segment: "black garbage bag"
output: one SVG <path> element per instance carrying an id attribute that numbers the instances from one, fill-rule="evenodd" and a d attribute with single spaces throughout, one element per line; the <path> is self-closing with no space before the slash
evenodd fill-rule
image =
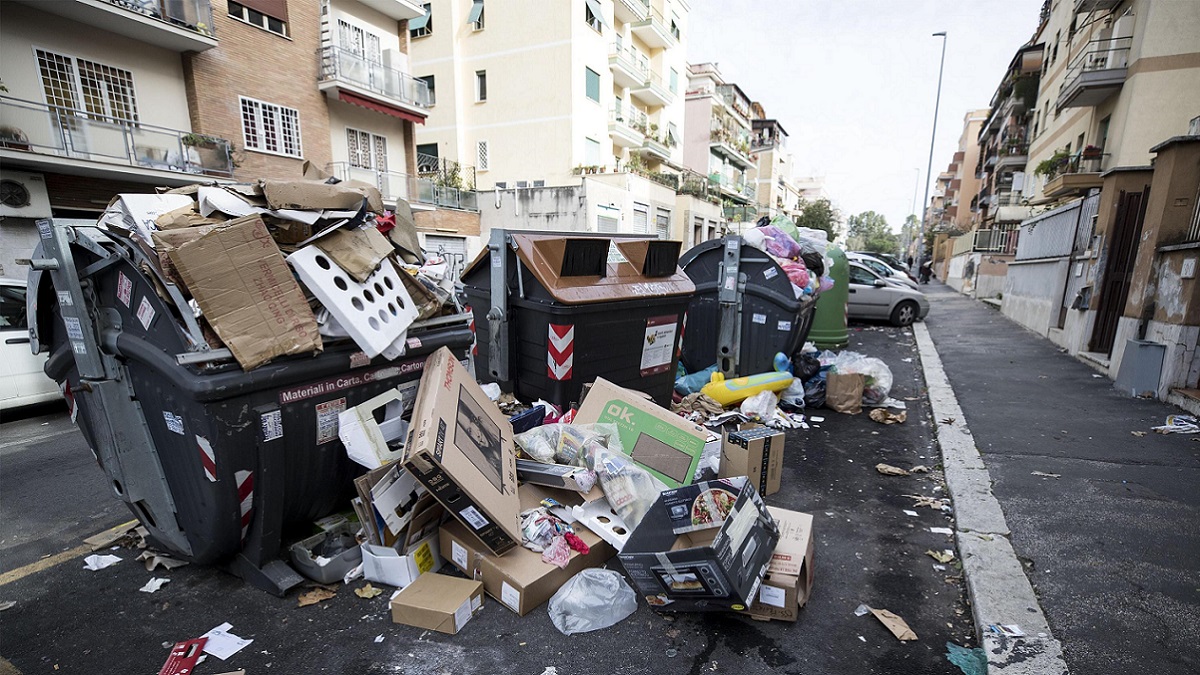
<path id="1" fill-rule="evenodd" d="M 814 377 L 820 372 L 821 366 L 819 359 L 811 354 L 798 354 L 793 356 L 792 360 L 793 370 L 793 375 L 798 378 L 803 382 L 807 382 Z"/>
<path id="2" fill-rule="evenodd" d="M 811 409 L 824 407 L 826 399 L 826 389 L 827 385 L 825 373 L 821 374 L 805 382 L 805 395 L 804 399 L 806 408 Z"/>
<path id="3" fill-rule="evenodd" d="M 818 276 L 824 275 L 825 271 L 823 258 L 819 252 L 815 251 L 803 251 L 801 257 L 807 269 Z"/>

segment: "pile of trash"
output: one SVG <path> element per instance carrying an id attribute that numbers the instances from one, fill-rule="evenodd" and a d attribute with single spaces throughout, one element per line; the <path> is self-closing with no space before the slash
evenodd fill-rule
<path id="1" fill-rule="evenodd" d="M 127 237 L 144 252 L 157 277 L 175 285 L 183 294 L 211 351 L 227 347 L 243 370 L 252 370 L 280 357 L 321 352 L 326 342 L 352 341 L 370 358 L 396 359 L 406 351 L 409 328 L 413 323 L 463 311 L 455 298 L 454 275 L 444 259 L 422 253 L 411 210 L 401 199 L 395 211 L 385 211 L 378 188 L 368 184 L 316 178 L 300 180 L 261 180 L 252 183 L 188 185 L 154 194 L 121 194 L 113 200 L 98 223 L 108 232 Z"/>
<path id="2" fill-rule="evenodd" d="M 791 219 L 781 215 L 769 221 L 765 215 L 758 222 L 758 226 L 744 233 L 742 237 L 746 243 L 765 252 L 779 264 L 790 280 L 797 298 L 804 296 L 813 296 L 833 288 L 835 281 L 825 273 L 832 267 L 832 262 L 826 255 L 828 244 L 827 233 L 821 230 L 797 227 Z"/>

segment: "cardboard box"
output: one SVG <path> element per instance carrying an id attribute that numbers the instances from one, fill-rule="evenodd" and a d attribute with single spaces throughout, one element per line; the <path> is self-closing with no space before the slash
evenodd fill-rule
<path id="1" fill-rule="evenodd" d="M 467 528 L 457 521 L 448 521 L 441 527 L 440 542 L 443 557 L 468 576 L 482 581 L 486 592 L 504 606 L 522 616 L 542 605 L 569 579 L 583 569 L 602 566 L 615 555 L 616 550 L 594 533 L 584 528 L 576 528 L 576 534 L 590 547 L 587 556 L 572 550 L 566 569 L 542 561 L 541 554 L 522 547 L 517 548 L 502 557 L 491 554 Z M 527 508 L 535 507 L 544 496 L 552 496 L 565 504 L 580 502 L 579 495 L 532 485 L 522 485 L 521 490 L 522 505 Z"/>
<path id="2" fill-rule="evenodd" d="M 780 491 L 785 435 L 783 431 L 756 424 L 748 424 L 725 434 L 722 443 L 719 477 L 747 476 L 761 495 L 770 495 Z"/>
<path id="3" fill-rule="evenodd" d="M 699 425 L 691 423 L 633 392 L 598 377 L 574 418 L 575 424 L 612 423 L 617 425 L 624 452 L 669 487 L 678 487 L 691 483 L 709 434 Z"/>
<path id="4" fill-rule="evenodd" d="M 522 539 L 518 520 L 519 500 L 517 492 L 516 459 L 511 425 L 449 349 L 443 347 L 427 359 L 421 379 L 404 457 L 404 465 L 454 517 L 470 527 L 491 551 L 499 555 L 519 546 Z"/>
<path id="5" fill-rule="evenodd" d="M 403 396 L 397 389 L 390 389 L 360 404 L 339 414 L 338 436 L 343 443 L 350 459 L 371 470 L 403 458 L 404 447 L 393 448 L 397 441 L 405 438 L 410 423 L 403 418 L 405 414 Z M 376 421 L 375 412 L 383 408 L 383 422 Z"/>
<path id="6" fill-rule="evenodd" d="M 780 538 L 768 566 L 768 570 L 754 603 L 743 612 L 757 620 L 769 620 L 796 621 L 801 607 L 805 604 L 811 595 L 814 576 L 813 560 L 814 544 L 812 533 L 813 516 L 806 514 L 768 506 L 768 511 L 775 519 L 780 531 Z"/>
<path id="7" fill-rule="evenodd" d="M 330 257 L 339 266 L 358 282 L 363 283 L 386 257 L 394 251 L 393 247 L 385 237 L 373 226 L 353 230 L 337 229 L 316 241 L 316 245 Z"/>
<path id="8" fill-rule="evenodd" d="M 374 213 L 383 213 L 384 209 L 381 195 L 378 188 L 360 182 L 331 184 L 319 181 L 307 180 L 264 180 L 259 182 L 269 207 L 275 209 L 318 210 L 335 209 L 358 210 L 365 197 L 368 201 L 368 208 Z"/>
<path id="9" fill-rule="evenodd" d="M 183 243 L 169 253 L 169 258 L 210 324 L 244 370 L 251 370 L 279 356 L 321 351 L 322 345 L 314 315 L 282 255 L 258 216 L 249 216 L 215 226 L 195 240 Z"/>
<path id="10" fill-rule="evenodd" d="M 401 588 L 405 588 L 425 573 L 439 569 L 445 563 L 440 554 L 436 534 L 431 534 L 408 548 L 408 553 L 402 553 L 392 547 L 374 545 L 365 543 L 361 545 L 364 577 L 369 581 Z"/>
<path id="11" fill-rule="evenodd" d="M 393 622 L 449 634 L 457 634 L 482 607 L 483 599 L 483 587 L 481 582 L 434 573 L 421 576 L 390 601 Z"/>
<path id="12" fill-rule="evenodd" d="M 693 611 L 742 610 L 755 597 L 779 537 L 778 528 L 751 483 L 743 480 L 735 502 L 729 507 L 726 497 L 735 481 L 710 481 L 663 492 L 626 543 L 619 557 L 634 586 L 653 609 L 671 611 Z"/>
<path id="13" fill-rule="evenodd" d="M 517 458 L 517 467 L 518 477 L 522 482 L 561 489 L 571 490 L 583 494 L 589 493 L 595 486 L 597 482 L 595 473 L 585 468 L 558 464 L 550 464 Z"/>

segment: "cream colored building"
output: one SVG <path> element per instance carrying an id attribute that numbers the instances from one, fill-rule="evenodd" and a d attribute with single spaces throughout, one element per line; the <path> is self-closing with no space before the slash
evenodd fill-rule
<path id="1" fill-rule="evenodd" d="M 787 146 L 788 134 L 779 120 L 757 117 L 752 122 L 751 150 L 756 161 L 756 204 L 760 213 L 774 215 L 781 214 L 790 217 L 798 215 L 803 199 L 802 189 L 796 182 L 793 172 L 793 157 Z"/>
<path id="2" fill-rule="evenodd" d="M 726 82 L 714 63 L 688 64 L 683 162 L 687 169 L 706 176 L 718 190 L 723 199 L 735 205 L 749 206 L 757 200 L 756 169 L 757 164 L 752 155 L 752 102 L 736 84 Z"/>

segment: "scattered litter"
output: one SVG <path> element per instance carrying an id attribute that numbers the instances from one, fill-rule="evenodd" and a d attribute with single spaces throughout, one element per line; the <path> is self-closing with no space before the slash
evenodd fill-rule
<path id="1" fill-rule="evenodd" d="M 953 535 L 953 531 L 949 528 L 941 527 L 932 527 L 928 529 L 933 533 L 938 534 L 943 534 L 949 536 Z"/>
<path id="2" fill-rule="evenodd" d="M 501 397 L 502 392 L 499 384 L 495 383 L 488 383 L 480 385 L 486 396 L 492 401 L 496 401 Z"/>
<path id="3" fill-rule="evenodd" d="M 363 587 L 357 588 L 354 591 L 357 596 L 361 598 L 368 599 L 373 598 L 383 593 L 382 590 L 373 586 L 368 582 Z"/>
<path id="4" fill-rule="evenodd" d="M 865 637 L 859 635 L 858 638 L 861 641 L 865 643 L 866 641 Z"/>
<path id="5" fill-rule="evenodd" d="M 918 465 L 909 469 L 910 473 L 929 473 L 929 468 L 924 465 Z"/>
<path id="6" fill-rule="evenodd" d="M 1103 378 L 1104 376 L 1105 375 L 1097 374 L 1092 374 L 1092 377 L 1095 378 Z"/>
<path id="7" fill-rule="evenodd" d="M 187 565 L 187 562 L 173 558 L 164 553 L 149 550 L 145 550 L 135 559 L 143 562 L 147 571 L 153 571 L 160 566 L 167 570 L 173 569 Z"/>
<path id="8" fill-rule="evenodd" d="M 943 564 L 951 562 L 955 558 L 954 553 L 948 549 L 941 552 L 931 550 L 927 550 L 925 553 L 934 559 Z"/>
<path id="9" fill-rule="evenodd" d="M 1166 419 L 1165 424 L 1161 426 L 1152 427 L 1152 430 L 1160 434 L 1167 434 L 1174 433 L 1189 434 L 1200 433 L 1200 421 L 1195 417 L 1187 415 L 1169 415 Z"/>
<path id="10" fill-rule="evenodd" d="M 253 642 L 252 638 L 248 640 L 237 636 L 229 632 L 232 627 L 230 623 L 226 622 L 214 628 L 200 637 L 208 638 L 203 648 L 205 653 L 210 654 L 222 660 L 226 660 L 239 651 Z"/>
<path id="11" fill-rule="evenodd" d="M 94 554 L 87 556 L 84 560 L 85 564 L 84 568 L 94 572 L 111 566 L 122 561 L 122 558 L 112 555 L 100 555 Z"/>
<path id="12" fill-rule="evenodd" d="M 0 612 L 10 609 L 16 605 L 16 601 L 5 601 L 0 603 Z"/>
<path id="13" fill-rule="evenodd" d="M 336 596 L 336 592 L 326 587 L 319 586 L 299 595 L 297 607 L 304 607 L 317 604 L 323 601 L 331 599 Z"/>
<path id="14" fill-rule="evenodd" d="M 950 642 L 946 643 L 947 652 L 946 656 L 949 662 L 959 668 L 964 675 L 986 675 L 988 671 L 987 656 L 986 651 L 980 648 L 969 649 Z"/>
<path id="15" fill-rule="evenodd" d="M 906 411 L 902 410 L 898 412 L 894 412 L 886 408 L 875 408 L 870 411 L 869 416 L 873 421 L 885 424 L 905 423 L 907 416 Z"/>
<path id="16" fill-rule="evenodd" d="M 375 644 L 376 643 L 382 643 L 384 640 L 384 636 L 381 634 L 374 639 Z"/>
<path id="17" fill-rule="evenodd" d="M 1060 478 L 1062 474 L 1049 473 L 1038 471 L 1033 471 L 1030 475 L 1048 478 Z"/>
<path id="18" fill-rule="evenodd" d="M 908 471 L 885 463 L 878 463 L 875 467 L 880 474 L 896 476 L 906 476 L 910 475 Z"/>
<path id="19" fill-rule="evenodd" d="M 936 563 L 931 566 L 936 570 L 939 571 L 946 571 L 947 569 L 946 565 L 940 564 L 936 564 Z"/>
<path id="20" fill-rule="evenodd" d="M 203 650 L 207 639 L 203 637 L 176 643 L 172 648 L 168 658 L 160 670 L 159 675 L 186 675 L 193 672 L 194 668 L 203 657 Z"/>
<path id="21" fill-rule="evenodd" d="M 927 507 L 942 510 L 946 505 L 947 499 L 936 499 L 931 497 L 920 495 L 902 495 L 913 500 L 914 500 L 913 508 Z"/>
<path id="22" fill-rule="evenodd" d="M 910 356 L 909 358 L 901 359 L 901 362 L 906 363 L 911 363 L 914 361 L 913 360 Z"/>
<path id="23" fill-rule="evenodd" d="M 825 418 L 824 417 L 816 416 L 811 416 L 807 419 L 812 422 L 819 423 L 824 422 Z"/>
<path id="24" fill-rule="evenodd" d="M 539 675 L 558 675 L 556 667 L 552 666 L 547 666 L 543 672 Z"/>
<path id="25" fill-rule="evenodd" d="M 162 586 L 170 581 L 170 579 L 153 577 L 143 586 L 138 591 L 149 593 L 153 593 L 161 589 Z"/>
<path id="26" fill-rule="evenodd" d="M 1146 431 L 1131 431 L 1131 434 L 1137 437 L 1144 437 L 1148 434 L 1147 433 Z"/>
<path id="27" fill-rule="evenodd" d="M 871 612 L 871 608 L 864 604 L 860 604 L 854 611 L 855 616 L 863 616 Z"/>
<path id="28" fill-rule="evenodd" d="M 907 515 L 914 517 L 919 517 L 919 516 L 918 512 L 911 510 L 907 510 L 907 509 L 903 512 Z"/>
<path id="29" fill-rule="evenodd" d="M 133 531 L 138 525 L 138 521 L 132 520 L 99 533 L 83 540 L 85 544 L 89 545 L 93 551 L 109 547 L 119 542 L 123 539 L 131 535 Z"/>
<path id="30" fill-rule="evenodd" d="M 871 609 L 872 614 L 889 629 L 896 638 L 901 641 L 906 641 L 917 640 L 918 637 L 901 617 L 885 609 Z"/>
<path id="31" fill-rule="evenodd" d="M 948 425 L 952 425 L 955 423 L 956 419 L 952 417 L 947 417 L 938 421 L 942 424 Z"/>
<path id="32" fill-rule="evenodd" d="M 1013 624 L 991 624 L 987 626 L 992 632 L 1010 637 L 1023 637 L 1026 635 L 1019 625 Z"/>

